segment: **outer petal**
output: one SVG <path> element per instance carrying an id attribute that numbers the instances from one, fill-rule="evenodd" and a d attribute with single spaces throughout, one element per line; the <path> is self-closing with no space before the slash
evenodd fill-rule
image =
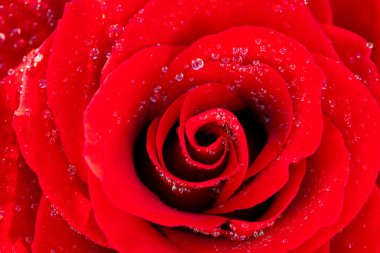
<path id="1" fill-rule="evenodd" d="M 113 52 L 102 74 L 102 80 L 125 59 L 143 48 L 160 44 L 166 44 L 187 45 L 208 34 L 212 34 L 238 26 L 260 26 L 279 31 L 297 40 L 310 50 L 335 58 L 337 57 L 327 38 L 303 1 L 298 0 L 290 1 L 269 0 L 217 1 L 210 0 L 202 1 L 187 0 L 174 2 L 170 0 L 154 0 L 148 2 L 144 7 L 144 11 L 132 19 L 127 25 L 120 44 Z"/>
<path id="2" fill-rule="evenodd" d="M 357 1 L 335 0 L 330 0 L 331 6 L 333 11 L 334 23 L 339 26 L 343 27 L 356 33 L 362 36 L 368 40 L 373 43 L 374 47 L 372 58 L 376 64 L 379 69 L 380 67 L 380 2 L 377 0 Z"/>
<path id="3" fill-rule="evenodd" d="M 45 252 L 59 252 L 82 253 L 92 252 L 97 253 L 114 253 L 115 251 L 101 247 L 89 240 L 87 238 L 76 231 L 66 223 L 58 213 L 54 206 L 52 206 L 46 196 L 43 195 L 38 212 L 37 221 L 35 227 L 35 237 L 33 241 L 32 249 L 34 253 Z"/>
<path id="4" fill-rule="evenodd" d="M 380 140 L 380 111 L 375 100 L 359 80 L 349 78 L 352 74 L 347 69 L 333 61 L 317 56 L 317 60 L 326 74 L 327 81 L 323 96 L 323 110 L 342 133 L 345 140 L 345 144 L 350 155 L 350 170 L 349 179 L 345 190 L 344 205 L 342 213 L 338 221 L 334 224 L 319 231 L 308 241 L 303 244 L 296 252 L 303 252 L 313 250 L 319 247 L 327 241 L 342 228 L 346 226 L 357 214 L 369 196 L 374 186 L 380 167 L 380 162 L 378 158 L 378 144 Z"/>
<path id="5" fill-rule="evenodd" d="M 64 154 L 58 138 L 58 133 L 52 120 L 53 116 L 46 102 L 46 87 L 45 70 L 49 54 L 52 37 L 43 44 L 43 46 L 37 51 L 32 53 L 28 61 L 28 67 L 24 73 L 23 94 L 21 98 L 20 105 L 14 116 L 14 128 L 17 134 L 21 150 L 27 162 L 39 177 L 39 181 L 44 193 L 49 196 L 50 200 L 57 208 L 66 221 L 80 231 L 99 243 L 105 243 L 101 231 L 96 226 L 92 211 L 91 203 L 88 196 L 87 187 L 77 175 L 75 167 L 68 163 Z"/>
<path id="6" fill-rule="evenodd" d="M 29 168 L 23 159 L 19 150 L 15 134 L 12 128 L 12 121 L 13 113 L 17 106 L 18 100 L 18 89 L 21 84 L 22 72 L 25 71 L 25 65 L 20 65 L 13 74 L 6 77 L 1 80 L 0 91 L 0 193 L 0 252 L 29 252 L 31 243 L 34 235 L 34 227 L 36 214 L 41 193 L 35 174 Z"/>
<path id="7" fill-rule="evenodd" d="M 22 61 L 22 57 L 26 55 L 30 50 L 37 47 L 47 38 L 54 28 L 58 20 L 62 15 L 64 4 L 69 0 L 33 0 L 23 1 L 18 0 L 14 1 L 2 1 L 0 7 L 0 78 L 3 78 L 11 68 L 15 68 Z"/>
<path id="8" fill-rule="evenodd" d="M 305 0 L 306 5 L 307 4 L 316 20 L 321 23 L 331 24 L 333 22 L 332 11 L 330 5 L 330 1 L 328 0 Z"/>
<path id="9" fill-rule="evenodd" d="M 380 252 L 380 243 L 379 245 L 380 237 L 380 191 L 378 187 L 375 187 L 370 197 L 360 212 L 353 221 L 332 239 L 331 248 L 331 252 L 358 252 L 356 253 L 367 252 L 369 253 L 374 252 Z"/>
<path id="10" fill-rule="evenodd" d="M 98 1 L 76 0 L 67 4 L 64 15 L 57 28 L 46 73 L 47 86 L 47 97 L 49 105 L 54 115 L 54 121 L 60 134 L 60 138 L 66 156 L 69 162 L 75 166 L 79 176 L 86 181 L 88 167 L 82 155 L 84 138 L 83 119 L 83 113 L 96 90 L 99 85 L 100 72 L 106 60 L 106 55 L 115 39 L 115 27 L 119 28 L 118 32 L 122 33 L 122 27 L 132 13 L 136 12 L 145 0 L 121 1 L 108 0 L 102 3 Z"/>

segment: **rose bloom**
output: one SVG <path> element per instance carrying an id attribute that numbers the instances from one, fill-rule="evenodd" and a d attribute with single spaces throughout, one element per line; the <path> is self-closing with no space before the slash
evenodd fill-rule
<path id="1" fill-rule="evenodd" d="M 380 192 L 376 181 L 380 166 L 380 94 L 378 70 L 380 66 L 380 1 L 308 0 L 204 0 L 132 0 L 128 1 L 106 0 L 29 0 L 25 1 L 3 1 L 0 5 L 0 115 L 1 122 L 0 157 L 0 252 L 34 252 L 38 253 L 77 252 L 190 252 L 199 253 L 222 252 L 374 252 L 380 252 Z"/>

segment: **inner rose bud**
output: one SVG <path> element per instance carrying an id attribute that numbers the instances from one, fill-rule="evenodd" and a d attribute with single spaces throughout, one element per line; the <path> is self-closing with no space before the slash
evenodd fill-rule
<path id="1" fill-rule="evenodd" d="M 166 202 L 176 208 L 191 211 L 204 211 L 217 203 L 222 203 L 239 188 L 245 177 L 249 162 L 249 157 L 251 153 L 251 161 L 260 152 L 266 141 L 266 134 L 265 129 L 257 118 L 260 112 L 255 110 L 250 101 L 246 101 L 239 94 L 240 89 L 231 92 L 228 85 L 218 84 L 207 84 L 193 89 L 175 101 L 164 113 L 160 118 L 156 118 L 148 128 L 146 138 L 142 138 L 138 141 L 135 155 L 136 169 L 140 176 L 141 180 L 155 192 Z M 251 123 L 245 128 L 240 122 L 235 112 L 241 116 L 244 123 Z M 253 138 L 248 141 L 245 131 Z M 204 97 L 209 99 L 202 99 L 194 100 L 195 97 Z M 141 142 L 146 142 L 146 153 Z M 200 139 L 200 136 L 208 136 L 204 139 Z M 256 133 L 251 132 L 258 129 Z"/>

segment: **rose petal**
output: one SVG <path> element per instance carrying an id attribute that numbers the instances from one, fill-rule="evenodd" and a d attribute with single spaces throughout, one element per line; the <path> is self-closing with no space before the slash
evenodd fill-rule
<path id="1" fill-rule="evenodd" d="M 84 131 L 83 124 L 83 113 L 89 102 L 99 85 L 99 76 L 106 59 L 107 50 L 111 50 L 112 41 L 108 40 L 109 32 L 109 27 L 117 25 L 122 27 L 132 13 L 136 12 L 144 0 L 137 0 L 125 2 L 107 1 L 103 4 L 98 1 L 77 0 L 67 3 L 64 15 L 57 29 L 46 73 L 46 77 L 48 85 L 47 90 L 48 103 L 54 115 L 54 122 L 57 127 L 65 154 L 70 163 L 76 166 L 78 175 L 86 182 L 88 168 L 83 156 Z"/>
<path id="2" fill-rule="evenodd" d="M 378 14 L 380 11 L 380 2 L 376 0 L 369 0 L 364 4 L 359 1 L 350 1 L 348 2 L 344 0 L 330 0 L 331 6 L 333 11 L 334 23 L 339 26 L 343 27 L 356 33 L 362 36 L 372 43 L 373 43 L 374 47 L 373 51 L 372 58 L 379 69 L 380 67 L 380 35 L 379 31 L 380 23 L 380 18 Z"/>
<path id="3" fill-rule="evenodd" d="M 20 87 L 23 74 L 25 70 L 25 63 L 18 66 L 12 74 L 5 77 L 1 80 L 0 91 L 0 119 L 1 123 L 0 128 L 0 201 L 0 251 L 5 252 L 17 251 L 18 252 L 30 252 L 30 245 L 34 235 L 34 228 L 36 213 L 41 192 L 35 175 L 29 168 L 25 162 L 19 150 L 16 137 L 12 127 L 12 118 L 18 104 L 18 91 Z"/>
<path id="4" fill-rule="evenodd" d="M 95 214 L 98 222 L 104 231 L 111 246 L 115 249 L 121 252 L 156 252 L 168 252 L 173 253 L 180 252 L 160 231 L 149 222 L 135 216 L 129 214 L 117 208 L 112 204 L 104 193 L 101 183 L 96 177 L 90 173 L 89 177 L 90 193 L 93 199 L 94 208 L 97 210 Z"/>
<path id="5" fill-rule="evenodd" d="M 330 253 L 330 242 L 328 242 L 316 250 L 312 252 L 315 253 Z"/>
<path id="6" fill-rule="evenodd" d="M 344 29 L 334 26 L 330 26 L 326 25 L 322 27 L 331 40 L 336 50 L 344 64 L 346 66 L 355 74 L 355 78 L 362 81 L 366 86 L 375 85 L 375 84 L 379 85 L 379 74 L 375 65 L 370 58 L 372 49 L 368 47 L 368 42 L 364 39 L 356 34 Z"/>
<path id="7" fill-rule="evenodd" d="M 373 98 L 363 85 L 362 83 L 355 79 L 349 77 L 353 74 L 341 65 L 317 55 L 316 58 L 326 75 L 327 81 L 327 85 L 324 90 L 323 97 L 323 108 L 325 112 L 344 136 L 345 144 L 350 155 L 350 176 L 345 190 L 344 205 L 340 218 L 336 223 L 317 232 L 313 238 L 297 249 L 297 253 L 315 249 L 324 243 L 346 225 L 354 218 L 369 196 L 374 185 L 380 168 L 380 162 L 378 158 L 378 144 L 380 140 L 380 133 L 379 129 L 380 121 L 380 110 Z"/>
<path id="8" fill-rule="evenodd" d="M 337 58 L 333 48 L 329 44 L 328 40 L 308 9 L 302 1 L 298 1 L 290 3 L 281 2 L 274 0 L 268 0 L 223 1 L 196 1 L 188 0 L 175 3 L 169 0 L 164 1 L 160 0 L 154 0 L 147 3 L 144 7 L 144 12 L 131 20 L 126 27 L 119 47 L 112 54 L 102 75 L 102 80 L 104 80 L 108 74 L 127 58 L 142 48 L 159 44 L 184 45 L 189 44 L 207 34 L 212 34 L 238 26 L 259 26 L 271 28 L 298 40 L 311 51 L 317 52 L 333 58 Z"/>
<path id="9" fill-rule="evenodd" d="M 95 221 L 91 213 L 92 209 L 90 201 L 88 196 L 87 187 L 76 174 L 76 168 L 68 163 L 58 138 L 58 133 L 54 125 L 52 118 L 53 116 L 47 105 L 46 99 L 45 70 L 53 37 L 51 37 L 36 51 L 31 53 L 28 58 L 28 65 L 24 75 L 23 90 L 19 108 L 16 111 L 13 124 L 17 135 L 21 150 L 27 162 L 38 176 L 40 185 L 44 192 L 56 206 L 61 214 L 68 223 L 98 243 L 104 243 L 104 239 L 100 230 L 96 226 Z"/>
<path id="10" fill-rule="evenodd" d="M 64 5 L 67 0 L 44 0 L 40 1 L 36 0 L 31 0 L 27 1 L 4 1 L 1 3 L 0 14 L 0 78 L 3 78 L 11 68 L 15 68 L 22 61 L 22 57 L 26 55 L 30 50 L 37 47 L 48 37 L 55 27 L 58 20 L 63 13 Z"/>
<path id="11" fill-rule="evenodd" d="M 305 0 L 305 2 L 308 6 L 314 17 L 319 23 L 332 24 L 333 22 L 333 18 L 332 13 L 333 15 L 330 5 L 330 0 Z"/>
<path id="12" fill-rule="evenodd" d="M 360 212 L 350 224 L 346 227 L 332 239 L 331 244 L 331 248 L 332 252 L 343 252 L 347 251 L 352 252 L 379 252 L 380 250 L 379 240 L 380 222 L 379 216 L 380 210 L 380 191 L 378 187 L 375 187 L 370 197 Z"/>
<path id="13" fill-rule="evenodd" d="M 238 211 L 233 213 L 227 214 L 227 217 L 232 217 L 233 219 L 229 220 L 230 226 L 234 232 L 240 236 L 244 236 L 247 238 L 254 236 L 255 237 L 260 236 L 264 229 L 273 226 L 276 220 L 290 204 L 298 193 L 301 183 L 306 171 L 306 162 L 302 159 L 298 165 L 291 166 L 289 180 L 285 186 L 269 200 L 272 200 L 265 207 L 265 202 L 259 204 L 255 206 L 262 209 L 263 214 L 258 217 L 253 216 L 251 209 Z M 247 214 L 245 216 L 248 220 L 241 219 L 240 216 L 243 212 Z M 251 222 L 250 220 L 255 220 Z"/>
<path id="14" fill-rule="evenodd" d="M 35 236 L 32 247 L 33 252 L 79 252 L 111 253 L 115 251 L 101 247 L 89 240 L 83 235 L 79 233 L 67 224 L 60 216 L 54 206 L 52 206 L 46 196 L 42 196 L 38 211 L 37 220 L 35 227 Z"/>

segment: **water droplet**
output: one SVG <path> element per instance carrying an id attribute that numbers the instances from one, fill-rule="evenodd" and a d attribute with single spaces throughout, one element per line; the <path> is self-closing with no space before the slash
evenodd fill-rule
<path id="1" fill-rule="evenodd" d="M 0 221 L 4 218 L 5 212 L 3 209 L 0 209 Z"/>
<path id="2" fill-rule="evenodd" d="M 16 27 L 17 28 L 12 29 L 10 33 L 10 37 L 14 37 L 22 34 L 20 33 L 22 32 L 20 28 Z"/>
<path id="3" fill-rule="evenodd" d="M 295 64 L 291 64 L 290 66 L 289 64 L 289 68 L 294 71 L 296 69 L 296 65 Z"/>
<path id="4" fill-rule="evenodd" d="M 203 68 L 204 64 L 203 60 L 199 58 L 197 58 L 193 60 L 192 63 L 192 67 L 194 70 L 198 70 L 202 68 Z"/>
<path id="5" fill-rule="evenodd" d="M 43 111 L 43 118 L 46 119 L 51 119 L 52 115 L 52 112 L 48 109 L 47 109 Z"/>
<path id="6" fill-rule="evenodd" d="M 14 69 L 9 69 L 7 73 L 9 75 L 13 75 L 15 73 Z"/>
<path id="7" fill-rule="evenodd" d="M 215 237 L 220 237 L 220 232 L 218 231 L 216 231 L 212 233 L 212 236 Z"/>
<path id="8" fill-rule="evenodd" d="M 257 45 L 261 44 L 262 40 L 261 38 L 257 38 L 256 37 L 255 42 Z"/>
<path id="9" fill-rule="evenodd" d="M 24 240 L 26 244 L 31 244 L 32 242 L 32 237 L 28 236 L 26 236 L 25 235 Z"/>
<path id="10" fill-rule="evenodd" d="M 308 4 L 308 0 L 304 0 L 304 4 L 307 5 Z"/>
<path id="11" fill-rule="evenodd" d="M 168 71 L 168 67 L 167 66 L 163 66 L 165 67 L 162 67 L 162 72 L 165 73 Z"/>
<path id="12" fill-rule="evenodd" d="M 162 89 L 163 88 L 159 85 L 155 85 L 157 86 L 154 86 L 153 91 L 155 93 L 159 93 Z"/>
<path id="13" fill-rule="evenodd" d="M 248 52 L 248 48 L 240 48 L 239 51 L 242 55 L 246 55 Z"/>
<path id="14" fill-rule="evenodd" d="M 68 173 L 72 176 L 74 176 L 75 175 L 77 171 L 76 172 L 76 167 L 73 165 L 69 165 L 67 168 Z"/>
<path id="15" fill-rule="evenodd" d="M 123 31 L 123 27 L 118 24 L 114 24 L 112 25 L 108 28 L 108 32 L 107 34 L 109 39 L 114 40 L 118 38 L 121 34 Z"/>
<path id="16" fill-rule="evenodd" d="M 56 208 L 54 207 L 56 206 L 51 205 L 50 216 L 57 216 L 59 214 Z"/>
<path id="17" fill-rule="evenodd" d="M 156 96 L 152 96 L 151 95 L 150 100 L 152 103 L 156 103 L 157 101 L 157 97 Z"/>
<path id="18" fill-rule="evenodd" d="M 21 212 L 22 209 L 20 205 L 15 205 L 14 210 L 17 212 Z"/>
<path id="19" fill-rule="evenodd" d="M 34 61 L 34 63 L 38 63 L 42 61 L 43 57 L 43 55 L 39 53 L 35 56 Z"/>
<path id="20" fill-rule="evenodd" d="M 260 62 L 258 61 L 260 60 L 254 60 L 252 63 L 257 66 L 257 64 L 258 66 Z"/>
<path id="21" fill-rule="evenodd" d="M 90 52 L 90 58 L 94 60 L 98 59 L 100 54 L 100 53 L 99 49 L 95 48 L 92 48 Z"/>
<path id="22" fill-rule="evenodd" d="M 287 50 L 284 46 L 283 48 L 280 48 L 278 52 L 283 55 L 284 54 L 285 54 Z"/>
<path id="23" fill-rule="evenodd" d="M 184 74 L 182 73 L 178 73 L 180 74 L 175 75 L 175 80 L 179 82 L 180 81 L 182 81 L 184 77 Z"/>
<path id="24" fill-rule="evenodd" d="M 256 238 L 264 235 L 264 231 L 262 230 L 258 230 L 260 231 L 255 231 L 253 234 L 254 237 Z"/>
<path id="25" fill-rule="evenodd" d="M 224 64 L 228 64 L 230 62 L 230 58 L 226 57 L 223 57 L 221 60 L 222 63 Z"/>
<path id="26" fill-rule="evenodd" d="M 137 23 L 141 24 L 144 20 L 144 18 L 140 16 L 137 16 L 136 19 Z"/>
<path id="27" fill-rule="evenodd" d="M 212 59 L 217 60 L 215 59 L 219 59 L 220 55 L 216 53 L 212 53 L 211 55 Z"/>
<path id="28" fill-rule="evenodd" d="M 282 6 L 280 4 L 276 4 L 275 6 L 274 4 L 273 10 L 277 13 L 282 13 L 283 11 Z"/>
<path id="29" fill-rule="evenodd" d="M 375 45 L 371 42 L 367 42 L 366 45 L 368 48 L 372 49 L 374 46 Z"/>
<path id="30" fill-rule="evenodd" d="M 47 87 L 47 83 L 45 79 L 42 79 L 38 81 L 39 85 L 39 87 L 43 89 Z"/>
<path id="31" fill-rule="evenodd" d="M 0 48 L 4 45 L 6 38 L 5 34 L 0 32 Z"/>
<path id="32" fill-rule="evenodd" d="M 120 4 L 115 7 L 115 11 L 121 13 L 119 12 L 123 12 L 123 8 L 122 4 Z"/>

